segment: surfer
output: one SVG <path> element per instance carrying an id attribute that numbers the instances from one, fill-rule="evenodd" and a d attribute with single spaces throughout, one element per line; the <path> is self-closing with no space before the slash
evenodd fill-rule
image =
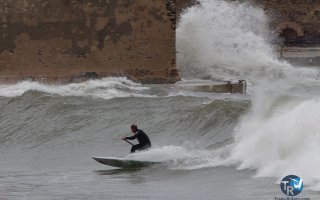
<path id="1" fill-rule="evenodd" d="M 139 143 L 140 144 L 132 145 L 131 152 L 132 153 L 133 153 L 137 150 L 145 150 L 151 147 L 151 143 L 149 138 L 145 132 L 139 129 L 138 129 L 137 125 L 131 125 L 131 130 L 134 135 L 129 137 L 125 137 L 121 139 L 126 140 L 132 140 L 137 139 Z"/>

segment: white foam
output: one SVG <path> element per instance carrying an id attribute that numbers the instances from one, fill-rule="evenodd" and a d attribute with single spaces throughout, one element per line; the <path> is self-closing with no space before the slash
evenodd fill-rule
<path id="1" fill-rule="evenodd" d="M 221 155 L 211 152 L 214 156 L 210 158 L 211 162 L 205 162 L 197 167 L 215 166 L 213 164 L 230 165 L 237 165 L 239 169 L 256 169 L 256 177 L 276 177 L 280 179 L 289 174 L 299 175 L 312 189 L 320 190 L 320 158 L 318 154 L 320 150 L 320 124 L 319 69 L 295 68 L 284 62 L 278 61 L 271 47 L 267 42 L 268 38 L 263 34 L 270 32 L 267 28 L 268 20 L 262 9 L 254 7 L 247 3 L 226 2 L 221 0 L 199 0 L 200 5 L 187 10 L 182 16 L 177 31 L 177 42 L 178 58 L 177 63 L 180 71 L 185 78 L 209 78 L 219 80 L 235 80 L 244 79 L 251 83 L 252 108 L 249 113 L 245 115 L 234 132 L 235 142 L 231 147 L 230 156 L 222 161 L 218 159 Z M 221 153 L 226 154 L 230 146 L 222 148 Z"/>
<path id="2" fill-rule="evenodd" d="M 293 98 L 285 99 L 281 102 L 276 95 L 269 98 L 265 97 L 265 107 L 258 106 L 254 105 L 251 112 L 243 120 L 235 134 L 236 142 L 231 154 L 231 159 L 234 163 L 239 164 L 239 169 L 244 169 L 249 168 L 257 170 L 256 177 L 267 177 L 272 176 L 280 178 L 290 174 L 294 174 L 303 178 L 305 184 L 315 186 L 320 184 L 320 157 L 317 155 L 320 150 L 320 114 L 320 98 L 298 100 Z M 259 104 L 261 101 L 253 101 L 253 103 Z"/>
<path id="3" fill-rule="evenodd" d="M 262 78 L 276 79 L 295 75 L 300 75 L 301 71 L 309 76 L 315 76 L 315 71 L 305 70 L 293 70 L 289 64 L 277 60 L 272 48 L 267 42 L 268 38 L 266 34 L 270 32 L 267 23 L 268 19 L 261 8 L 254 7 L 248 3 L 243 3 L 227 2 L 220 0 L 199 0 L 200 4 L 189 9 L 183 14 L 177 29 L 177 63 L 179 70 L 184 78 L 210 78 L 216 80 L 239 80 L 244 79 L 248 81 L 255 81 Z"/>
<path id="4" fill-rule="evenodd" d="M 72 83 L 64 85 L 54 85 L 44 84 L 36 82 L 25 81 L 14 84 L 8 84 L 0 85 L 0 96 L 9 97 L 13 97 L 20 96 L 27 92 L 32 90 L 37 91 L 58 95 L 65 96 L 90 96 L 102 98 L 107 99 L 118 97 L 139 96 L 150 96 L 146 95 L 139 94 L 139 90 L 140 91 L 148 89 L 148 87 L 131 81 L 126 78 L 120 78 L 110 77 L 97 80 L 90 80 L 85 82 L 79 83 Z"/>
<path id="5" fill-rule="evenodd" d="M 147 151 L 143 151 L 129 155 L 125 158 L 130 159 L 144 161 L 148 161 L 161 162 L 168 165 L 172 169 L 190 170 L 197 169 L 205 168 L 214 167 L 221 165 L 225 160 L 220 156 L 224 154 L 220 150 L 191 149 L 179 146 L 168 145 L 170 146 L 159 147 L 157 148 L 152 148 Z"/>

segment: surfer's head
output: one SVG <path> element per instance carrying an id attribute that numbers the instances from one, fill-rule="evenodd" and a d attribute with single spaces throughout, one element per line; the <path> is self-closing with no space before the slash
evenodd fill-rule
<path id="1" fill-rule="evenodd" d="M 138 129 L 137 125 L 133 124 L 132 126 L 131 124 L 131 129 L 132 133 L 136 133 Z"/>

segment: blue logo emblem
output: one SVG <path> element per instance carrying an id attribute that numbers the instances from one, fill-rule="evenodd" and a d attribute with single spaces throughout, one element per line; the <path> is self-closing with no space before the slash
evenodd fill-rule
<path id="1" fill-rule="evenodd" d="M 288 196 L 295 196 L 302 192 L 303 186 L 304 188 L 303 181 L 300 177 L 293 175 L 289 175 L 285 177 L 281 180 L 280 187 L 283 193 Z"/>

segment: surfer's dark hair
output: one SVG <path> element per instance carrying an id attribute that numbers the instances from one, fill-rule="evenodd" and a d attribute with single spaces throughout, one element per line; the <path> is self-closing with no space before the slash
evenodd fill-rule
<path id="1" fill-rule="evenodd" d="M 138 128 L 137 125 L 133 124 L 131 125 L 131 129 L 137 129 Z"/>

